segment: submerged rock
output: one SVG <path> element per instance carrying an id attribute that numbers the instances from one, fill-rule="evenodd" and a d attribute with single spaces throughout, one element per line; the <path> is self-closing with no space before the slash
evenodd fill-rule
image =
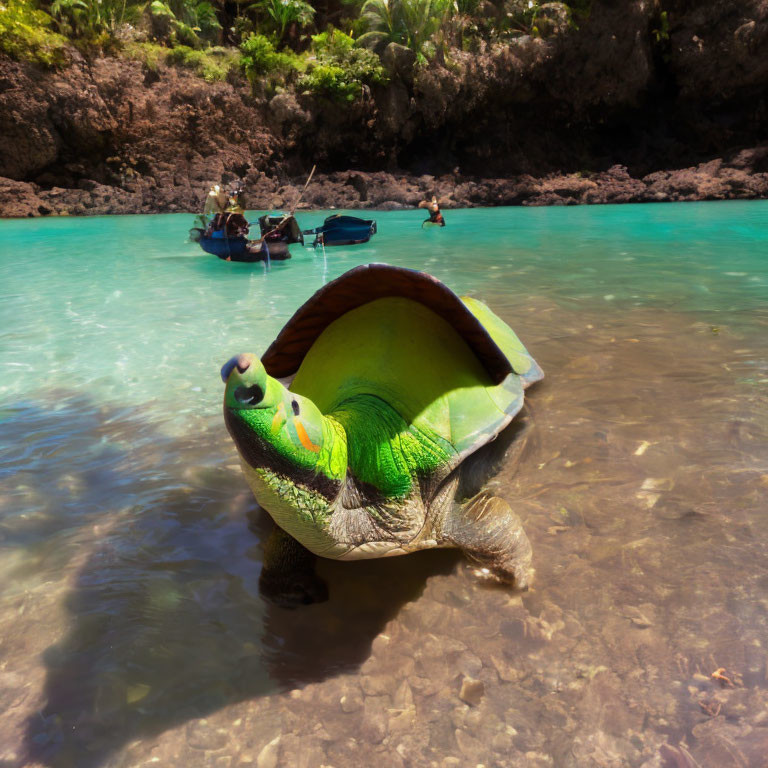
<path id="1" fill-rule="evenodd" d="M 459 693 L 459 698 L 466 703 L 472 706 L 476 706 L 481 702 L 485 692 L 485 686 L 483 682 L 469 677 L 464 677 L 461 683 L 461 687 Z"/>

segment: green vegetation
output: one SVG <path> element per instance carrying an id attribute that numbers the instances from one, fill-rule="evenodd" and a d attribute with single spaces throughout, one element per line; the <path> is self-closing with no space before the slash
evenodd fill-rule
<path id="1" fill-rule="evenodd" d="M 132 42 L 124 44 L 121 53 L 124 57 L 139 61 L 152 71 L 157 71 L 162 64 L 179 66 L 191 70 L 208 82 L 224 81 L 230 72 L 237 69 L 241 60 L 236 50 L 219 46 L 199 50 L 183 45 L 178 45 L 171 48 L 155 43 L 145 42 L 138 43 Z"/>
<path id="2" fill-rule="evenodd" d="M 505 17 L 497 26 L 498 37 L 502 39 L 507 36 L 512 38 L 527 35 L 538 38 L 544 38 L 552 36 L 562 30 L 575 25 L 575 15 L 582 16 L 587 15 L 591 0 L 582 0 L 572 3 L 550 3 L 539 0 L 507 0 L 504 4 Z"/>
<path id="3" fill-rule="evenodd" d="M 278 44 L 284 41 L 290 26 L 305 27 L 312 23 L 316 10 L 308 3 L 301 0 L 260 0 L 250 7 L 265 18 L 267 31 L 274 33 Z"/>
<path id="4" fill-rule="evenodd" d="M 14 59 L 28 61 L 49 67 L 65 65 L 69 59 L 67 52 L 68 42 L 64 36 L 52 31 L 53 21 L 50 15 L 40 10 L 29 0 L 0 0 L 0 51 Z"/>
<path id="5" fill-rule="evenodd" d="M 138 61 L 145 65 L 147 69 L 156 72 L 165 61 L 170 49 L 166 47 L 155 43 L 147 42 L 131 42 L 124 45 L 122 55 L 126 58 Z"/>
<path id="6" fill-rule="evenodd" d="M 257 34 L 252 34 L 240 45 L 240 65 L 249 80 L 253 81 L 261 77 L 278 73 L 287 74 L 292 70 L 298 68 L 298 57 L 294 54 L 286 52 L 278 52 L 270 39 L 263 35 Z"/>
<path id="7" fill-rule="evenodd" d="M 667 11 L 661 11 L 659 15 L 658 27 L 653 30 L 652 33 L 655 43 L 658 44 L 669 40 L 670 36 L 669 34 L 670 26 Z"/>
<path id="8" fill-rule="evenodd" d="M 77 39 L 93 39 L 105 34 L 114 35 L 126 24 L 136 25 L 144 15 L 150 20 L 154 36 L 159 39 L 174 42 L 179 41 L 195 45 L 202 39 L 214 39 L 221 27 L 217 17 L 215 7 L 209 2 L 196 2 L 192 0 L 153 0 L 149 3 L 129 3 L 125 0 L 54 0 L 50 5 L 50 12 L 57 21 L 61 32 Z"/>
<path id="9" fill-rule="evenodd" d="M 219 46 L 209 48 L 205 50 L 197 50 L 185 45 L 179 45 L 168 50 L 166 60 L 167 62 L 190 69 L 208 82 L 222 81 L 226 79 L 230 71 L 234 69 L 239 62 L 239 57 L 235 51 Z"/>
<path id="10" fill-rule="evenodd" d="M 103 33 L 114 33 L 118 27 L 130 19 L 135 18 L 136 6 L 127 6 L 125 0 L 54 0 L 50 6 L 51 15 L 55 18 L 62 33 L 77 38 L 93 38 Z"/>
<path id="11" fill-rule="evenodd" d="M 157 38 L 174 43 L 178 42 L 190 46 L 197 46 L 201 40 L 215 40 L 221 28 L 214 6 L 209 2 L 190 2 L 190 0 L 169 0 L 165 2 L 161 0 L 153 0 L 149 6 L 149 14 L 152 20 L 154 32 Z"/>
<path id="12" fill-rule="evenodd" d="M 536 37 L 540 36 L 539 22 L 542 11 L 541 4 L 536 0 L 509 0 L 505 5 L 506 14 L 508 21 L 504 26 L 513 34 L 528 34 Z"/>
<path id="13" fill-rule="evenodd" d="M 316 61 L 310 64 L 307 73 L 299 79 L 298 86 L 306 91 L 338 101 L 353 101 L 362 95 L 365 87 L 385 83 L 387 78 L 378 56 L 370 50 L 357 47 L 353 38 L 336 29 L 312 37 Z"/>
<path id="14" fill-rule="evenodd" d="M 66 65 L 69 46 L 75 46 L 87 56 L 109 54 L 139 60 L 152 71 L 168 65 L 187 68 L 210 83 L 243 74 L 257 93 L 272 93 L 278 86 L 293 87 L 303 93 L 346 104 L 365 97 L 367 90 L 388 80 L 380 57 L 392 42 L 414 52 L 417 69 L 433 62 L 455 66 L 458 59 L 451 51 L 476 50 L 521 36 L 548 37 L 557 35 L 589 12 L 591 0 L 573 0 L 563 3 L 534 0 L 341 0 L 343 17 L 326 4 L 314 6 L 305 0 L 237 0 L 234 4 L 216 0 L 0 0 L 0 52 L 49 67 Z M 657 37 L 667 34 L 666 16 L 662 15 Z M 328 24 L 331 17 L 338 28 Z"/>
<path id="15" fill-rule="evenodd" d="M 366 0 L 361 10 L 361 17 L 366 23 L 368 30 L 360 39 L 361 44 L 377 47 L 393 42 L 403 45 L 413 50 L 422 63 L 433 56 L 439 43 L 438 34 L 443 31 L 451 15 L 459 10 L 457 0 Z"/>

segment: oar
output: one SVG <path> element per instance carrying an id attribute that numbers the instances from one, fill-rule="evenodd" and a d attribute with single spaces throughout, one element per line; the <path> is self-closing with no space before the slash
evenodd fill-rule
<path id="1" fill-rule="evenodd" d="M 269 232 L 264 235 L 265 238 L 268 235 L 280 230 L 286 221 L 294 215 L 295 211 L 311 181 L 317 165 L 313 165 L 308 178 L 301 192 L 295 202 L 289 214 L 284 215 L 280 222 Z"/>
<path id="2" fill-rule="evenodd" d="M 310 183 L 316 169 L 316 165 L 313 165 L 309 176 L 303 188 L 292 209 L 289 215 L 292 216 L 295 212 L 295 211 L 303 196 Z"/>

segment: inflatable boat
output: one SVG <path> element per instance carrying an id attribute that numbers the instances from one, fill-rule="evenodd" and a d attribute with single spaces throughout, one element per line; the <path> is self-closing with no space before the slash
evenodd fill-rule
<path id="1" fill-rule="evenodd" d="M 340 214 L 335 214 L 325 219 L 322 225 L 313 229 L 303 231 L 303 235 L 315 235 L 314 245 L 336 246 L 358 244 L 368 242 L 377 231 L 375 220 L 366 220 L 352 216 Z"/>

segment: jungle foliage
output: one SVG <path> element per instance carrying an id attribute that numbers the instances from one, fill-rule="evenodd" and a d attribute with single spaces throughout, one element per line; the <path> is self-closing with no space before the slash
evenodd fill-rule
<path id="1" fill-rule="evenodd" d="M 299 79 L 298 86 L 306 91 L 338 101 L 353 101 L 362 95 L 368 86 L 383 84 L 388 79 L 378 56 L 368 49 L 357 47 L 353 38 L 338 30 L 331 31 L 312 36 L 312 47 L 315 52 L 315 60 L 309 64 L 307 73 Z"/>
<path id="2" fill-rule="evenodd" d="M 14 59 L 30 61 L 46 67 L 65 65 L 69 59 L 67 52 L 68 43 L 67 38 L 53 30 L 54 22 L 50 15 L 39 9 L 32 0 L 0 0 L 0 51 Z"/>
<path id="3" fill-rule="evenodd" d="M 66 65 L 70 45 L 88 55 L 109 53 L 141 60 L 147 66 L 174 65 L 190 69 L 210 82 L 239 72 L 246 76 L 255 90 L 266 82 L 269 90 L 293 84 L 300 92 L 346 103 L 364 97 L 367 90 L 388 80 L 380 58 L 391 43 L 413 50 L 418 67 L 433 61 L 445 62 L 455 50 L 479 50 L 483 45 L 504 44 L 522 36 L 543 37 L 555 36 L 587 15 L 592 0 L 542 3 L 538 0 L 314 0 L 314 5 L 304 0 L 236 0 L 235 4 L 219 0 L 0 0 L 0 52 L 49 67 Z"/>

